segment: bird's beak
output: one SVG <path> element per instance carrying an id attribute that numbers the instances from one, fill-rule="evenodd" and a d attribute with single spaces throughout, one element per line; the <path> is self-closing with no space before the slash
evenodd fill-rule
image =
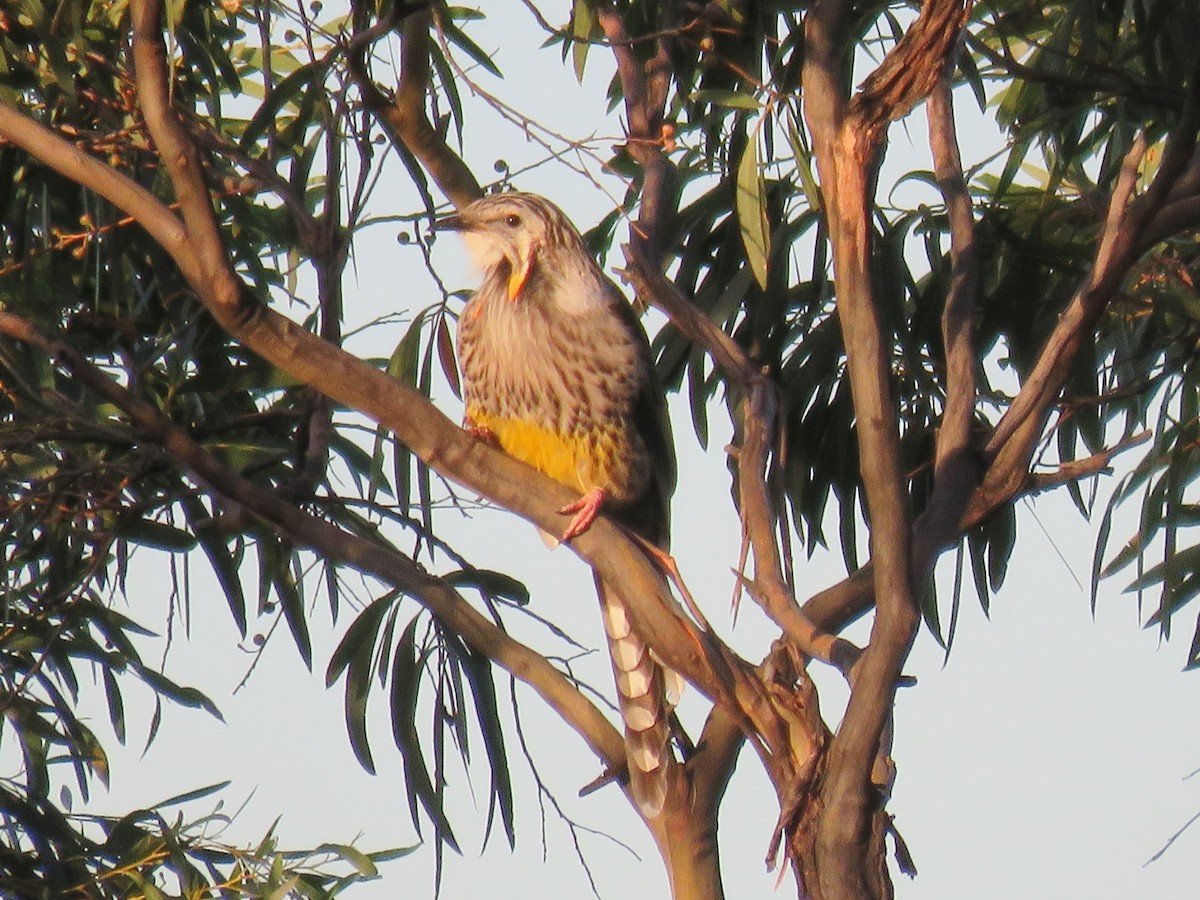
<path id="1" fill-rule="evenodd" d="M 436 219 L 433 224 L 434 230 L 445 231 L 462 231 L 466 230 L 470 227 L 460 214 L 452 214 Z"/>

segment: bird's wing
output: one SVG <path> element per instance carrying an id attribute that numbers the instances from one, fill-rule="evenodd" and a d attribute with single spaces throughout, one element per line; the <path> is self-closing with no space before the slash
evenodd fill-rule
<path id="1" fill-rule="evenodd" d="M 650 458 L 652 478 L 646 497 L 631 509 L 627 525 L 658 546 L 667 549 L 669 542 L 669 504 L 676 485 L 677 471 L 672 432 L 663 390 L 654 367 L 649 340 L 639 319 L 631 306 L 615 285 L 611 285 L 611 308 L 639 346 L 639 355 L 644 373 L 631 412 L 632 423 L 645 444 Z"/>

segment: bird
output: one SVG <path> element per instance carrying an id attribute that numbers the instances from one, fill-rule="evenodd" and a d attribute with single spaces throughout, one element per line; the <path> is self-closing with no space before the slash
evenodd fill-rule
<path id="1" fill-rule="evenodd" d="M 676 484 L 676 463 L 664 396 L 655 373 L 649 341 L 632 307 L 591 256 L 577 230 L 558 207 L 539 195 L 521 192 L 488 194 L 436 222 L 438 229 L 458 231 L 484 277 L 459 317 L 457 342 L 467 429 L 582 495 L 559 512 L 572 516 L 560 539 L 565 542 L 586 531 L 600 511 L 665 554 L 669 546 L 669 503 Z M 651 819 L 663 809 L 672 763 L 670 715 L 677 676 L 664 670 L 632 624 L 625 601 L 597 576 L 596 581 L 624 726 L 629 787 L 640 812 Z"/>

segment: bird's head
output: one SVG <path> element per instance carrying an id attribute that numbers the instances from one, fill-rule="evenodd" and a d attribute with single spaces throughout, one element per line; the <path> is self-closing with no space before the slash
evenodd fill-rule
<path id="1" fill-rule="evenodd" d="M 475 201 L 458 213 L 438 220 L 435 226 L 439 229 L 459 231 L 475 261 L 486 273 L 492 274 L 496 269 L 506 270 L 508 297 L 516 300 L 534 271 L 539 259 L 558 250 L 583 248 L 578 234 L 560 210 L 542 197 L 526 193 L 511 192 L 489 195 Z"/>

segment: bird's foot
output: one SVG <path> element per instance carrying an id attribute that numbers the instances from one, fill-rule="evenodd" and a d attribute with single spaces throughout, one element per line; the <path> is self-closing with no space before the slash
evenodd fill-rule
<path id="1" fill-rule="evenodd" d="M 598 488 L 593 488 L 578 500 L 561 508 L 559 512 L 563 514 L 575 514 L 565 531 L 561 539 L 565 543 L 587 530 L 595 519 L 606 497 L 605 490 Z"/>
<path id="2" fill-rule="evenodd" d="M 486 443 L 495 447 L 499 447 L 499 442 L 494 433 L 488 427 L 476 423 L 470 419 L 464 418 L 462 423 L 462 427 L 472 439 Z"/>

